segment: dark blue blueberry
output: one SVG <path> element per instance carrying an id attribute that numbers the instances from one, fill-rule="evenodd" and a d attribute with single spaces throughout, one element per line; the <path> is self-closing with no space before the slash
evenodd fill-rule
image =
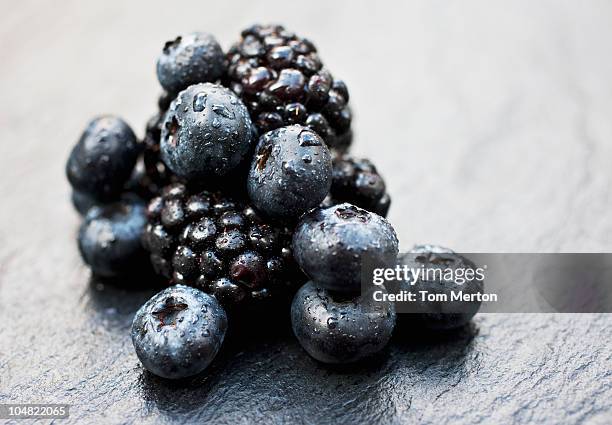
<path id="1" fill-rule="evenodd" d="M 141 239 L 146 223 L 145 206 L 141 201 L 134 199 L 126 199 L 115 203 L 93 207 L 89 210 L 80 228 L 78 239 L 79 250 L 84 261 L 91 269 L 94 274 L 103 277 L 114 277 L 140 271 L 142 266 L 146 266 L 146 254 L 141 245 Z"/>
<path id="2" fill-rule="evenodd" d="M 85 216 L 91 208 L 105 205 L 120 201 L 121 200 L 128 202 L 142 200 L 139 195 L 131 191 L 129 187 L 126 187 L 126 191 L 121 194 L 119 198 L 107 201 L 102 201 L 87 194 L 76 190 L 72 190 L 71 199 L 73 206 L 81 216 Z M 129 183 L 125 186 L 129 186 Z"/>
<path id="3" fill-rule="evenodd" d="M 293 238 L 294 257 L 305 273 L 320 286 L 330 290 L 342 292 L 359 292 L 361 285 L 361 275 L 362 263 L 366 262 L 370 267 L 391 267 L 395 264 L 398 251 L 398 241 L 395 231 L 386 219 L 350 204 L 345 203 L 323 209 L 317 209 L 304 216 L 296 228 Z"/>
<path id="4" fill-rule="evenodd" d="M 291 318 L 293 331 L 303 348 L 314 358 L 325 363 L 346 363 L 356 361 L 380 351 L 385 347 L 391 336 L 395 325 L 396 317 L 394 306 L 391 302 L 374 302 L 370 296 L 358 296 L 351 298 L 343 298 L 317 286 L 312 282 L 308 282 L 297 293 L 294 298 L 291 309 Z"/>
<path id="5" fill-rule="evenodd" d="M 418 295 L 413 306 L 416 312 L 405 316 L 416 323 L 418 327 L 437 330 L 446 330 L 458 328 L 467 324 L 477 312 L 481 306 L 481 301 L 451 301 L 451 292 L 459 290 L 470 295 L 484 292 L 484 282 L 475 278 L 459 283 L 442 279 L 433 280 L 420 278 L 413 285 L 405 281 L 401 282 L 399 289 L 409 291 L 417 294 L 421 291 L 426 291 L 433 294 L 445 294 L 449 301 L 422 302 Z M 473 262 L 449 249 L 434 245 L 416 245 L 412 250 L 398 258 L 398 264 L 407 266 L 412 269 L 438 270 L 461 269 L 470 269 L 475 270 L 477 266 Z"/>
<path id="6" fill-rule="evenodd" d="M 213 36 L 207 33 L 196 32 L 179 36 L 175 39 L 166 43 L 157 62 L 157 75 L 160 83 L 167 92 L 175 94 L 193 84 L 216 81 L 224 74 L 226 67 L 225 56 L 219 44 Z"/>
<path id="7" fill-rule="evenodd" d="M 103 200 L 108 200 L 117 197 L 121 192 L 125 183 L 130 177 L 134 168 L 140 148 L 135 135 L 129 126 L 120 118 L 112 116 L 103 116 L 94 119 L 89 123 L 76 146 L 72 150 L 66 166 L 67 176 L 73 188 L 91 197 Z"/>
<path id="8" fill-rule="evenodd" d="M 137 356 L 145 368 L 152 373 L 161 377 L 171 379 L 179 379 L 195 375 L 206 369 L 216 356 L 223 342 L 227 328 L 227 315 L 215 298 L 197 289 L 177 284 L 164 290 L 154 296 L 141 307 L 134 317 L 131 334 L 132 340 Z"/>
<path id="9" fill-rule="evenodd" d="M 86 193 L 75 190 L 72 190 L 71 198 L 74 208 L 82 215 L 86 215 L 90 208 L 99 205 L 99 201 L 96 198 L 92 197 Z"/>
<path id="10" fill-rule="evenodd" d="M 261 137 L 256 148 L 256 154 L 252 162 L 247 186 L 250 199 L 257 208 L 271 217 L 285 219 L 297 218 L 303 213 L 320 204 L 329 192 L 332 179 L 332 164 L 329 150 L 319 135 L 307 128 L 300 125 L 293 125 L 268 132 Z"/>
<path id="11" fill-rule="evenodd" d="M 219 85 L 205 83 L 191 86 L 179 93 L 178 97 L 172 102 L 164 120 L 161 137 L 161 159 L 177 175 L 195 182 L 201 182 L 209 178 L 226 176 L 240 165 L 250 151 L 252 140 L 252 125 L 248 111 L 242 102 L 233 92 Z"/>

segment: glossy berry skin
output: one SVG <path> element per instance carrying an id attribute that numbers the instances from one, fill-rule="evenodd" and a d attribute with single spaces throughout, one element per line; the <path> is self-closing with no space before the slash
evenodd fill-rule
<path id="1" fill-rule="evenodd" d="M 256 148 L 255 156 L 252 161 L 247 186 L 250 199 L 257 208 L 268 216 L 279 219 L 296 219 L 303 213 L 320 204 L 328 193 L 331 185 L 332 168 L 331 155 L 323 140 L 313 131 L 300 125 L 293 125 L 268 132 L 261 137 Z"/>
<path id="2" fill-rule="evenodd" d="M 101 200 L 109 200 L 118 196 L 121 192 L 125 183 L 129 178 L 135 165 L 140 148 L 135 135 L 129 126 L 120 118 L 112 116 L 102 116 L 92 120 L 88 125 L 70 155 L 66 167 L 66 173 L 69 181 L 74 189 L 91 197 Z"/>
<path id="3" fill-rule="evenodd" d="M 224 340 L 227 328 L 227 315 L 215 298 L 197 289 L 181 285 L 177 285 L 168 288 L 155 295 L 140 308 L 134 317 L 131 334 L 133 344 L 138 358 L 148 371 L 158 376 L 169 379 L 179 379 L 195 375 L 206 369 L 216 356 Z"/>
<path id="4" fill-rule="evenodd" d="M 460 290 L 465 294 L 483 293 L 484 287 L 483 282 L 476 279 L 465 282 L 460 285 L 454 282 L 442 280 L 434 281 L 420 279 L 413 285 L 405 281 L 400 283 L 400 290 L 405 290 L 413 292 L 420 291 L 426 291 L 437 294 L 446 294 L 449 301 L 421 302 L 418 296 L 414 307 L 417 312 L 403 315 L 417 324 L 420 328 L 436 330 L 449 330 L 465 326 L 479 310 L 481 301 L 468 302 L 450 301 L 451 292 Z M 416 269 L 420 268 L 433 269 L 464 269 L 469 268 L 473 269 L 477 267 L 473 262 L 449 249 L 434 245 L 416 245 L 407 253 L 398 258 L 398 263 Z"/>
<path id="5" fill-rule="evenodd" d="M 191 86 L 179 93 L 178 97 L 172 102 L 169 109 L 165 115 L 161 133 L 161 158 L 174 174 L 194 182 L 202 182 L 209 178 L 225 176 L 237 168 L 250 152 L 252 140 L 251 122 L 247 109 L 234 93 L 219 85 L 205 83 Z"/>
<path id="6" fill-rule="evenodd" d="M 80 228 L 78 238 L 78 244 L 81 255 L 84 261 L 91 269 L 94 274 L 103 277 L 115 277 L 140 271 L 142 267 L 146 266 L 146 256 L 140 242 L 146 222 L 145 207 L 141 200 L 133 199 L 125 199 L 119 202 L 93 207 L 88 211 Z"/>
<path id="7" fill-rule="evenodd" d="M 260 135 L 277 128 L 293 124 L 301 124 L 309 127 L 320 135 L 330 148 L 341 151 L 347 150 L 352 140 L 351 123 L 351 111 L 348 104 L 349 98 L 348 89 L 342 81 L 334 79 L 329 71 L 325 69 L 314 45 L 308 40 L 299 36 L 279 25 L 255 25 L 243 31 L 241 39 L 231 47 L 227 55 L 228 65 L 226 84 L 242 98 L 249 109 L 253 121 Z"/>
<path id="8" fill-rule="evenodd" d="M 332 184 L 329 197 L 324 203 L 325 207 L 345 202 L 351 203 L 359 207 L 375 213 L 386 218 L 391 202 L 390 196 L 386 193 L 386 186 L 384 180 L 375 167 L 369 160 L 365 159 L 354 158 L 347 155 L 334 157 L 333 163 Z"/>
<path id="9" fill-rule="evenodd" d="M 350 204 L 345 203 L 322 209 L 317 209 L 305 215 L 298 224 L 293 237 L 294 257 L 304 272 L 321 287 L 332 291 L 358 293 L 361 287 L 361 271 L 363 261 L 373 267 L 389 267 L 395 264 L 398 251 L 398 241 L 395 231 L 386 219 Z"/>
<path id="10" fill-rule="evenodd" d="M 170 97 L 175 94 L 193 84 L 216 81 L 224 74 L 226 67 L 224 53 L 215 38 L 210 34 L 199 32 L 195 32 L 179 36 L 173 40 L 166 42 L 157 62 L 157 75 L 160 83 Z"/>
<path id="11" fill-rule="evenodd" d="M 317 286 L 312 282 L 308 282 L 295 295 L 291 308 L 291 320 L 293 331 L 301 345 L 312 357 L 321 362 L 337 364 L 354 362 L 371 355 L 383 349 L 391 337 L 396 321 L 396 316 L 393 302 L 375 302 L 368 296 L 341 297 Z"/>
<path id="12" fill-rule="evenodd" d="M 155 271 L 173 282 L 193 286 L 213 295 L 226 307 L 231 308 L 245 303 L 269 300 L 291 294 L 304 279 L 293 259 L 291 248 L 291 229 L 266 220 L 244 200 L 231 198 L 218 192 L 196 191 L 188 190 L 183 184 L 173 184 L 163 189 L 160 196 L 150 200 L 147 211 L 148 221 L 143 236 L 143 244 L 150 253 L 150 258 Z"/>
<path id="13" fill-rule="evenodd" d="M 130 181 L 126 186 L 126 191 L 121 194 L 119 198 L 108 202 L 101 201 L 88 195 L 85 193 L 73 190 L 71 194 L 71 199 L 74 209 L 82 216 L 86 216 L 89 210 L 95 207 L 99 207 L 118 202 L 138 202 L 143 203 L 142 199 L 135 192 L 129 191 Z"/>
<path id="14" fill-rule="evenodd" d="M 81 215 L 86 215 L 89 209 L 99 204 L 99 201 L 96 199 L 83 192 L 77 191 L 78 190 L 73 190 L 71 195 L 71 199 L 73 206 L 77 212 Z"/>

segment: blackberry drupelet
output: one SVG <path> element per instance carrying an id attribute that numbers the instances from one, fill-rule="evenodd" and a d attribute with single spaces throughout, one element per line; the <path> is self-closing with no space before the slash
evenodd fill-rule
<path id="1" fill-rule="evenodd" d="M 207 191 L 196 192 L 190 191 L 183 185 L 177 183 L 164 188 L 160 196 L 152 199 L 147 208 L 148 221 L 143 237 L 143 244 L 150 253 L 151 261 L 157 273 L 163 275 L 174 283 L 194 286 L 214 295 L 227 307 L 250 301 L 269 299 L 277 295 L 288 294 L 305 280 L 293 259 L 291 247 L 291 230 L 265 222 L 247 202 Z"/>
<path id="2" fill-rule="evenodd" d="M 343 155 L 334 157 L 333 163 L 332 184 L 329 197 L 324 201 L 324 206 L 329 206 L 347 202 L 377 214 L 386 218 L 390 206 L 391 200 L 386 191 L 386 186 L 384 180 L 375 167 L 369 160 L 354 158 L 347 155 Z"/>
<path id="3" fill-rule="evenodd" d="M 303 124 L 314 130 L 325 140 L 329 147 L 341 151 L 347 150 L 352 140 L 351 123 L 351 111 L 348 105 L 349 97 L 348 90 L 344 82 L 337 80 L 324 68 L 315 47 L 309 40 L 300 37 L 278 25 L 255 25 L 243 31 L 241 40 L 230 48 L 228 55 L 228 78 L 227 85 L 241 97 L 247 106 L 260 135 L 274 129 L 291 124 Z"/>

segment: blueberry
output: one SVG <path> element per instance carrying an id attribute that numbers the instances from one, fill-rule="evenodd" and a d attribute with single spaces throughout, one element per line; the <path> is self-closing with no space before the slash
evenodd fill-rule
<path id="1" fill-rule="evenodd" d="M 261 137 L 256 148 L 256 154 L 252 162 L 247 186 L 250 199 L 257 208 L 271 217 L 284 219 L 297 218 L 303 213 L 320 204 L 329 192 L 332 180 L 332 169 L 331 154 L 321 137 L 309 129 L 300 125 L 292 125 L 268 132 Z"/>
<path id="2" fill-rule="evenodd" d="M 481 301 L 450 301 L 451 292 L 460 290 L 465 294 L 471 294 L 482 293 L 484 288 L 483 281 L 474 278 L 461 283 L 440 279 L 432 280 L 420 278 L 412 285 L 408 282 L 404 281 L 400 283 L 400 289 L 419 294 L 418 291 L 426 291 L 437 294 L 446 294 L 449 301 L 422 302 L 418 295 L 413 306 L 416 312 L 406 317 L 417 323 L 419 327 L 437 330 L 447 330 L 457 328 L 466 325 L 480 308 Z M 440 270 L 457 269 L 476 269 L 476 265 L 468 259 L 447 248 L 434 245 L 416 245 L 411 251 L 399 257 L 398 262 L 401 266 L 405 265 L 412 269 Z"/>
<path id="3" fill-rule="evenodd" d="M 139 266 L 146 265 L 146 255 L 140 241 L 146 223 L 145 206 L 140 200 L 132 199 L 125 199 L 119 202 L 100 206 L 92 207 L 87 213 L 79 231 L 78 242 L 82 258 L 89 266 L 94 274 L 103 277 L 114 277 L 127 274 L 133 271 L 138 271 Z"/>
<path id="4" fill-rule="evenodd" d="M 71 199 L 73 206 L 80 215 L 85 216 L 91 208 L 105 205 L 123 200 L 127 202 L 141 200 L 140 196 L 127 187 L 130 183 L 129 181 L 125 188 L 126 192 L 124 192 L 117 198 L 107 201 L 102 201 L 86 193 L 75 190 L 72 190 Z"/>
<path id="5" fill-rule="evenodd" d="M 96 206 L 100 203 L 96 198 L 92 197 L 86 193 L 75 190 L 73 190 L 71 196 L 71 200 L 74 207 L 81 215 L 86 215 L 90 208 Z"/>
<path id="6" fill-rule="evenodd" d="M 361 270 L 363 261 L 373 267 L 391 267 L 395 264 L 398 251 L 398 241 L 395 231 L 386 219 L 350 204 L 345 203 L 331 207 L 314 210 L 302 218 L 295 231 L 293 238 L 294 257 L 305 273 L 320 286 L 333 291 L 348 292 L 359 292 L 361 284 Z"/>
<path id="7" fill-rule="evenodd" d="M 136 162 L 140 147 L 132 130 L 124 121 L 117 117 L 111 116 L 103 116 L 94 119 L 89 123 L 77 144 L 71 152 L 66 167 L 66 171 L 68 179 L 74 189 L 97 199 L 108 200 L 120 194 L 126 181 L 130 178 Z"/>
<path id="8" fill-rule="evenodd" d="M 131 334 L 132 340 L 137 356 L 145 368 L 152 373 L 161 377 L 171 379 L 179 379 L 195 375 L 206 369 L 216 356 L 223 342 L 227 328 L 227 315 L 215 298 L 197 289 L 181 285 L 175 285 L 164 290 L 155 295 L 141 307 L 134 317 Z"/>
<path id="9" fill-rule="evenodd" d="M 167 92 L 175 94 L 193 84 L 216 81 L 224 74 L 226 66 L 224 53 L 215 38 L 210 34 L 198 32 L 179 36 L 175 39 L 165 43 L 162 53 L 157 62 L 157 75 L 160 83 Z"/>
<path id="10" fill-rule="evenodd" d="M 201 182 L 209 178 L 226 176 L 238 167 L 250 152 L 252 140 L 252 124 L 247 110 L 242 102 L 233 92 L 219 85 L 205 83 L 191 86 L 179 93 L 178 97 L 172 102 L 165 116 L 161 136 L 161 156 L 164 163 L 178 176 L 194 181 Z"/>
<path id="11" fill-rule="evenodd" d="M 373 354 L 383 349 L 389 340 L 395 326 L 396 316 L 393 303 L 387 302 L 374 302 L 370 296 L 344 298 L 317 286 L 312 282 L 308 282 L 298 291 L 293 300 L 291 308 L 291 318 L 293 331 L 303 348 L 314 358 L 325 363 L 344 363 L 356 361 Z"/>

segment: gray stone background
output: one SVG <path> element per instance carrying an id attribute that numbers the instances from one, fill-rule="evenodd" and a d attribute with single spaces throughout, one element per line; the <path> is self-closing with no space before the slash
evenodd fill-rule
<path id="1" fill-rule="evenodd" d="M 349 84 L 355 116 L 354 154 L 371 158 L 386 178 L 393 200 L 390 216 L 405 249 L 417 242 L 439 243 L 461 251 L 528 252 L 603 252 L 612 247 L 611 191 L 612 125 L 612 3 L 605 1 L 476 1 L 368 2 L 335 0 L 214 2 L 104 1 L 36 1 L 4 2 L 0 19 L 0 324 L 0 402 L 59 402 L 72 404 L 70 423 L 170 423 L 204 421 L 208 423 L 538 423 L 612 424 L 612 354 L 609 315 L 479 315 L 469 329 L 451 335 L 431 336 L 400 326 L 389 349 L 368 363 L 351 368 L 325 368 L 307 357 L 291 336 L 283 318 L 261 323 L 231 339 L 207 376 L 179 385 L 164 383 L 142 372 L 127 336 L 132 315 L 149 293 L 126 291 L 92 282 L 78 255 L 74 236 L 80 219 L 71 207 L 63 167 L 70 149 L 89 118 L 100 113 L 120 114 L 142 135 L 146 119 L 155 112 L 158 91 L 153 65 L 164 41 L 183 31 L 202 30 L 214 33 L 225 48 L 237 38 L 241 28 L 255 22 L 278 22 L 314 40 L 327 66 Z"/>

